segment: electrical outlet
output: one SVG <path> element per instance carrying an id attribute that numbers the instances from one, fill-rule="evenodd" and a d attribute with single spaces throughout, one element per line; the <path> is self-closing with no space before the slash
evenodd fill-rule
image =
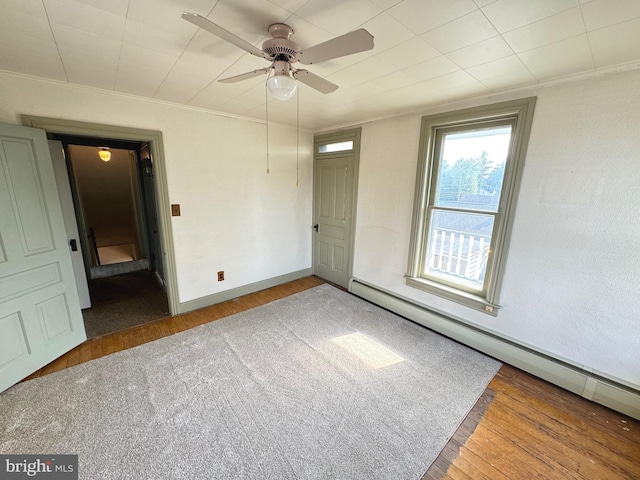
<path id="1" fill-rule="evenodd" d="M 218 274 L 218 281 L 224 281 L 224 271 L 219 271 Z"/>

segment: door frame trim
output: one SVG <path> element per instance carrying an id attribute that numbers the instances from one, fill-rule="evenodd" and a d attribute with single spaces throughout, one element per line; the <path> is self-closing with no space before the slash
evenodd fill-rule
<path id="1" fill-rule="evenodd" d="M 46 117 L 42 117 L 24 114 L 20 115 L 22 125 L 41 129 L 47 132 L 68 135 L 77 135 L 91 137 L 106 138 L 139 142 L 148 142 L 154 164 L 154 182 L 158 212 L 159 227 L 163 253 L 162 257 L 169 310 L 171 315 L 175 315 L 179 310 L 179 305 L 173 236 L 171 225 L 170 208 L 162 132 L 136 128 Z"/>
<path id="2" fill-rule="evenodd" d="M 348 266 L 348 275 L 347 284 L 353 275 L 357 206 L 360 155 L 361 147 L 361 127 L 338 131 L 314 135 L 313 166 L 313 204 L 312 225 L 316 223 L 316 180 L 315 175 L 317 162 L 324 158 L 330 158 L 345 155 L 345 151 L 329 153 L 318 153 L 318 147 L 323 144 L 353 140 L 353 144 L 354 166 L 352 192 L 351 213 L 351 226 L 349 234 L 349 244 L 350 252 Z M 315 236 L 312 231 L 312 269 L 315 275 L 315 261 L 316 257 Z"/>

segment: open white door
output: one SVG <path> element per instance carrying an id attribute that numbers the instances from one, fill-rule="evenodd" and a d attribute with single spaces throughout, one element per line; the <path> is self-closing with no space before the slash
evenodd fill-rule
<path id="1" fill-rule="evenodd" d="M 57 140 L 48 140 L 49 150 L 56 180 L 68 242 L 70 246 L 70 252 L 81 309 L 91 308 L 91 302 L 80 239 L 71 190 L 67 167 L 63 152 L 63 146 L 61 142 Z"/>
<path id="2" fill-rule="evenodd" d="M 43 130 L 0 123 L 0 391 L 4 390 L 84 341 L 86 337 L 58 193 L 46 137 Z"/>

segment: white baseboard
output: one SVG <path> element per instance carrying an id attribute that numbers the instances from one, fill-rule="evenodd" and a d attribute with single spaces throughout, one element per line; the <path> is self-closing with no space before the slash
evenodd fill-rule
<path id="1" fill-rule="evenodd" d="M 308 276 L 312 274 L 312 269 L 309 268 L 256 282 L 246 285 L 203 297 L 188 301 L 179 303 L 177 310 L 174 314 L 181 314 L 209 306 L 262 290 L 276 286 Z"/>
<path id="2" fill-rule="evenodd" d="M 349 284 L 349 291 L 360 297 L 497 359 L 514 366 L 583 397 L 640 420 L 640 390 L 551 356 L 479 328 L 430 310 L 425 306 L 418 303 L 352 277 Z"/>

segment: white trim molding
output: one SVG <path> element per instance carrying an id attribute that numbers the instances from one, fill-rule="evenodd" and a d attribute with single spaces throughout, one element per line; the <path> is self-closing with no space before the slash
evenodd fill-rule
<path id="1" fill-rule="evenodd" d="M 203 297 L 179 303 L 176 314 L 180 314 L 185 313 L 246 295 L 312 275 L 312 269 L 308 268 L 256 282 Z"/>

